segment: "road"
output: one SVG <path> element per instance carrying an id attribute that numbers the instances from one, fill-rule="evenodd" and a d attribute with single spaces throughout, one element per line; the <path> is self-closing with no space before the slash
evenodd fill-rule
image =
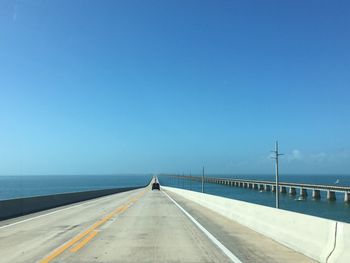
<path id="1" fill-rule="evenodd" d="M 0 262 L 7 262 L 130 262 L 232 262 L 228 256 L 216 245 L 161 191 L 152 191 L 147 188 L 117 194 L 30 215 L 0 222 Z M 282 246 L 262 236 L 239 225 L 229 225 L 229 230 L 220 224 L 228 224 L 224 219 L 202 207 L 198 206 L 172 194 L 172 198 L 192 214 L 230 250 L 234 252 L 244 262 L 313 262 L 307 258 Z M 264 253 L 265 247 L 259 242 L 268 242 L 271 247 Z M 256 240 L 249 243 L 249 236 Z M 268 260 L 276 255 L 275 261 Z M 267 252 L 273 254 L 266 257 Z M 231 235 L 233 230 L 236 235 Z"/>

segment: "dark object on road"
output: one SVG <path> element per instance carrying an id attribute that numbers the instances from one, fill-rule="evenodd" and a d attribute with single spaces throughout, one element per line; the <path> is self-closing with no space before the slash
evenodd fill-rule
<path id="1" fill-rule="evenodd" d="M 159 190 L 160 190 L 160 186 L 159 183 L 153 183 L 152 186 L 152 190 L 156 189 Z"/>

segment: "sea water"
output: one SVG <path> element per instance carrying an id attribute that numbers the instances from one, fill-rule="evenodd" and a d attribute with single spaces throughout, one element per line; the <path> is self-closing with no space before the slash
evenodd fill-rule
<path id="1" fill-rule="evenodd" d="M 40 175 L 6 176 L 0 176 L 0 200 L 45 195 L 74 192 L 103 189 L 129 187 L 145 186 L 150 182 L 152 175 L 147 175 L 52 175 L 48 176 Z"/>
<path id="2" fill-rule="evenodd" d="M 65 176 L 53 175 L 48 176 L 40 175 L 6 176 L 0 176 L 0 200 L 63 193 L 113 188 L 144 186 L 148 184 L 152 178 L 151 174 L 145 175 L 63 175 Z M 316 216 L 350 223 L 350 204 L 343 201 L 344 195 L 340 193 L 336 193 L 337 201 L 330 201 L 326 199 L 326 193 L 321 190 L 321 200 L 313 200 L 309 190 L 308 197 L 303 201 L 298 201 L 298 191 L 296 196 L 292 196 L 288 194 L 280 194 L 280 208 L 287 210 Z M 205 183 L 204 188 L 206 193 L 262 205 L 273 207 L 275 206 L 275 193 L 255 190 L 247 188 L 233 187 L 224 185 Z M 350 186 L 350 176 L 322 175 L 282 175 L 280 181 L 287 182 L 333 185 L 344 186 Z M 175 187 L 201 192 L 201 183 L 167 176 L 159 176 L 160 184 Z M 273 181 L 275 177 L 267 175 L 207 175 L 211 177 L 218 177 Z"/>

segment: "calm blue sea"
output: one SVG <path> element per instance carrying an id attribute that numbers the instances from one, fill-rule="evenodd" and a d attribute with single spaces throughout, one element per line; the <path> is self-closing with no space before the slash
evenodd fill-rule
<path id="1" fill-rule="evenodd" d="M 297 201 L 298 196 L 291 196 L 288 194 L 280 194 L 280 207 L 283 209 L 311 215 L 350 223 L 350 204 L 343 201 L 345 195 L 341 194 L 336 195 L 337 201 L 327 201 L 325 192 L 321 192 L 321 200 L 312 200 L 312 192 L 308 192 L 308 198 L 304 201 Z M 205 192 L 211 194 L 235 199 L 267 206 L 275 207 L 275 193 L 271 192 L 258 192 L 260 191 L 245 188 L 233 187 L 215 184 L 207 184 L 205 186 Z M 281 175 L 281 181 L 288 182 L 308 183 L 334 185 L 350 186 L 350 176 L 322 175 Z M 162 185 L 177 187 L 197 191 L 201 191 L 201 183 L 163 176 L 159 176 L 159 180 Z M 207 175 L 213 177 L 237 178 L 274 181 L 274 176 L 264 175 L 246 175 L 242 176 L 238 175 L 233 176 L 227 175 L 223 176 L 213 175 Z M 337 179 L 339 179 L 339 183 L 335 184 Z"/>
<path id="2" fill-rule="evenodd" d="M 142 186 L 148 184 L 153 175 L 95 175 L 53 176 L 40 176 L 0 176 L 0 200 L 33 196 L 72 192 L 121 187 Z M 282 209 L 303 213 L 350 223 L 350 204 L 342 202 L 344 197 L 342 194 L 337 194 L 337 201 L 328 201 L 324 192 L 321 192 L 321 200 L 313 200 L 310 191 L 308 197 L 305 201 L 297 201 L 298 196 L 293 197 L 288 194 L 280 194 L 280 205 Z M 213 184 L 205 184 L 205 192 L 212 194 L 249 202 L 263 205 L 273 207 L 275 206 L 275 194 L 271 192 L 260 192 L 256 190 Z M 310 183 L 321 184 L 335 184 L 336 180 L 340 179 L 337 185 L 350 186 L 350 176 L 320 175 L 286 175 L 281 177 L 281 181 L 290 182 Z M 164 176 L 159 176 L 160 185 L 165 185 L 197 191 L 201 191 L 201 185 L 197 182 L 176 179 Z M 229 176 L 209 175 L 214 177 L 239 178 L 243 178 L 259 180 L 274 180 L 274 176 L 260 175 Z"/>
<path id="3" fill-rule="evenodd" d="M 46 176 L 41 175 L 39 176 L 32 176 L 26 175 L 24 176 L 0 176 L 0 200 L 11 199 L 15 198 L 54 194 L 59 193 L 75 192 L 101 189 L 126 187 L 143 186 L 149 183 L 153 175 L 77 175 L 71 176 L 67 175 L 63 176 L 52 176 L 54 175 Z"/>

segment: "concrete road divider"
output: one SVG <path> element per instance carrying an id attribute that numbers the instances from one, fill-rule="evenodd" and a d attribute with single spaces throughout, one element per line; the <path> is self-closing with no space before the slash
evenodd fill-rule
<path id="1" fill-rule="evenodd" d="M 350 261 L 350 224 L 338 222 L 337 224 L 336 237 L 336 244 L 333 252 L 330 256 L 327 262 L 330 263 L 349 263 Z"/>
<path id="2" fill-rule="evenodd" d="M 220 214 L 270 238 L 288 247 L 320 262 L 350 262 L 350 250 L 346 250 L 350 245 L 350 225 L 345 223 L 340 223 L 335 221 L 288 211 L 245 202 L 217 196 L 191 191 L 163 186 L 163 189 L 177 194 Z"/>

